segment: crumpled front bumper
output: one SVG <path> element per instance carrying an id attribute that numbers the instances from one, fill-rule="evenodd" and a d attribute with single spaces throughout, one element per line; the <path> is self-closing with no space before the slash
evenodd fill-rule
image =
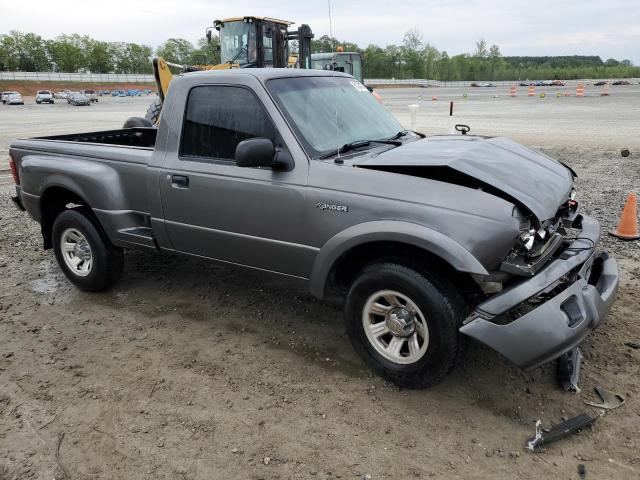
<path id="1" fill-rule="evenodd" d="M 600 224 L 593 217 L 581 216 L 582 231 L 577 239 L 556 259 L 551 262 L 534 276 L 491 297 L 477 306 L 461 327 L 460 332 L 486 344 L 523 369 L 532 369 L 556 358 L 576 346 L 606 318 L 617 295 L 619 276 L 616 261 L 605 252 L 596 253 L 596 249 L 600 236 Z M 494 322 L 500 315 L 525 304 L 531 307 L 528 301 L 549 289 L 553 289 L 559 280 L 569 275 L 573 277 L 576 272 L 575 280 L 554 296 L 548 298 L 515 320 L 505 324 Z"/>

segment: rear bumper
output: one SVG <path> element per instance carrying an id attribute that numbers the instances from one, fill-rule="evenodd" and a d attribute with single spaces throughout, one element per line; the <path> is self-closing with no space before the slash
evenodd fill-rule
<path id="1" fill-rule="evenodd" d="M 486 344 L 523 369 L 532 369 L 556 358 L 577 345 L 606 318 L 616 297 L 619 279 L 616 261 L 605 252 L 595 253 L 600 234 L 600 223 L 591 217 L 582 216 L 582 233 L 562 255 L 529 279 L 490 298 L 476 307 L 459 331 Z M 532 307 L 530 300 L 549 290 L 557 289 L 558 280 L 570 275 L 574 280 L 554 296 L 545 296 L 545 300 Z M 495 323 L 496 317 L 513 309 L 526 306 L 529 311 L 515 320 L 505 324 Z"/>

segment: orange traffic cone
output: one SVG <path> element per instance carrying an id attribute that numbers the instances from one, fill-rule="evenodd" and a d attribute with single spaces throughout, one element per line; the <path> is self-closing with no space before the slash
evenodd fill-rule
<path id="1" fill-rule="evenodd" d="M 583 97 L 585 93 L 584 85 L 582 84 L 578 84 L 576 88 L 576 97 Z"/>
<path id="2" fill-rule="evenodd" d="M 635 193 L 629 193 L 628 198 L 624 207 L 617 230 L 608 232 L 612 235 L 624 240 L 635 240 L 640 239 L 640 234 L 638 230 L 637 213 L 637 197 Z"/>
<path id="3" fill-rule="evenodd" d="M 609 96 L 609 83 L 606 83 L 603 87 L 603 89 L 600 95 L 603 96 Z"/>
<path id="4" fill-rule="evenodd" d="M 511 96 L 509 97 L 516 97 L 517 95 L 517 89 L 516 85 L 512 85 L 514 86 L 511 86 L 509 95 Z"/>
<path id="5" fill-rule="evenodd" d="M 532 85 L 528 87 L 528 91 L 527 95 L 531 97 L 534 96 L 535 96 L 535 86 Z"/>

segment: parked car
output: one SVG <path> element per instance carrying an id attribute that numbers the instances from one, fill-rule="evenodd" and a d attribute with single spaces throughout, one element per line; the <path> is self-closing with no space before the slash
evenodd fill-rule
<path id="1" fill-rule="evenodd" d="M 99 96 L 106 96 L 110 95 L 110 90 L 102 89 L 103 90 L 99 90 L 98 93 Z"/>
<path id="2" fill-rule="evenodd" d="M 57 99 L 62 99 L 66 100 L 68 95 L 67 92 L 63 91 L 59 91 L 54 93 L 54 98 Z"/>
<path id="3" fill-rule="evenodd" d="M 54 102 L 54 97 L 51 91 L 47 90 L 38 90 L 35 97 L 36 104 L 47 103 L 53 104 Z"/>
<path id="4" fill-rule="evenodd" d="M 126 92 L 126 96 L 140 96 L 140 91 L 136 89 L 128 89 Z"/>
<path id="5" fill-rule="evenodd" d="M 612 85 L 631 85 L 631 82 L 630 82 L 626 80 L 617 80 L 613 82 Z"/>
<path id="6" fill-rule="evenodd" d="M 19 92 L 15 91 L 5 91 L 4 93 L 3 91 L 0 97 L 0 98 L 3 104 L 6 104 L 8 100 L 9 96 L 14 95 L 20 95 Z"/>
<path id="7" fill-rule="evenodd" d="M 73 95 L 80 94 L 80 92 L 78 91 L 68 91 L 67 94 L 67 101 L 70 105 L 71 103 Z"/>
<path id="8" fill-rule="evenodd" d="M 91 102 L 93 102 L 97 103 L 98 101 L 98 96 L 95 90 L 91 89 L 84 89 L 86 90 L 81 90 L 81 93 L 88 97 Z"/>
<path id="9" fill-rule="evenodd" d="M 112 90 L 111 92 L 111 96 L 114 97 L 124 97 L 126 96 L 126 92 L 123 90 Z"/>
<path id="10" fill-rule="evenodd" d="M 491 83 L 479 83 L 473 82 L 475 83 L 471 83 L 471 87 L 495 87 L 495 85 Z"/>
<path id="11" fill-rule="evenodd" d="M 88 96 L 83 93 L 79 92 L 74 92 L 70 95 L 69 102 L 70 104 L 74 106 L 86 106 L 90 105 L 91 101 L 91 100 Z"/>
<path id="12" fill-rule="evenodd" d="M 6 102 L 7 105 L 24 105 L 24 101 L 23 98 L 20 93 L 16 92 L 14 92 L 8 96 Z"/>
<path id="13" fill-rule="evenodd" d="M 564 82 L 560 80 L 555 80 L 552 82 L 553 86 L 566 86 L 565 82 Z"/>
<path id="14" fill-rule="evenodd" d="M 426 136 L 405 130 L 352 76 L 333 71 L 273 69 L 237 69 L 191 73 L 174 77 L 159 128 L 135 128 L 17 140 L 10 144 L 10 164 L 16 184 L 14 202 L 40 224 L 45 248 L 53 248 L 57 262 L 69 281 L 85 291 L 100 291 L 115 283 L 122 271 L 125 247 L 155 252 L 169 251 L 260 271 L 306 284 L 313 295 L 321 298 L 333 292 L 343 293 L 346 330 L 354 347 L 374 371 L 405 387 L 425 387 L 440 381 L 454 366 L 464 334 L 488 345 L 519 366 L 530 369 L 555 359 L 572 349 L 605 319 L 615 299 L 619 277 L 615 259 L 599 249 L 600 223 L 583 212 L 575 198 L 573 170 L 545 155 L 506 138 L 465 135 Z"/>
<path id="15" fill-rule="evenodd" d="M 526 87 L 534 85 L 532 82 L 524 81 L 522 82 L 520 82 L 519 85 L 520 86 Z"/>
<path id="16" fill-rule="evenodd" d="M 593 84 L 595 86 L 603 86 L 607 84 L 607 82 L 605 81 L 598 81 Z"/>

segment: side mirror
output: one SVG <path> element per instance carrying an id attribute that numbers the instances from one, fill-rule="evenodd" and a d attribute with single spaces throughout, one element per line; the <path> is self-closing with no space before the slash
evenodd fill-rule
<path id="1" fill-rule="evenodd" d="M 272 141 L 266 138 L 255 137 L 241 142 L 237 146 L 235 152 L 235 160 L 238 167 L 271 167 L 275 164 L 276 151 Z"/>

